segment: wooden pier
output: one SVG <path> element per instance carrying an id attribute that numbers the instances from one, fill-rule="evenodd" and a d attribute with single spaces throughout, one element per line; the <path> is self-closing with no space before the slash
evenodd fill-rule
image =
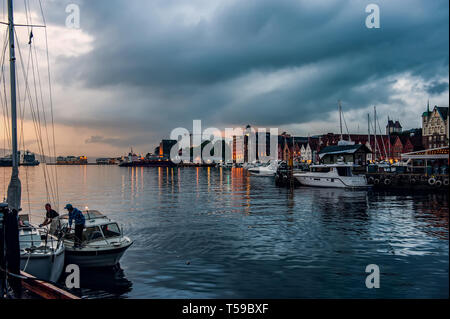
<path id="1" fill-rule="evenodd" d="M 22 281 L 22 287 L 26 289 L 34 294 L 39 297 L 45 299 L 59 299 L 72 300 L 76 300 L 80 299 L 80 298 L 50 283 L 36 279 L 35 277 L 25 272 L 21 271 Z"/>

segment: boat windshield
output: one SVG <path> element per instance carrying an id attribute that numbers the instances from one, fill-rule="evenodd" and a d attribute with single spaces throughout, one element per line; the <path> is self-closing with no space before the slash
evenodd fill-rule
<path id="1" fill-rule="evenodd" d="M 104 234 L 105 238 L 109 238 L 114 237 L 121 236 L 121 232 L 119 226 L 118 227 L 117 223 L 111 223 L 109 224 L 103 225 L 101 226 L 103 234 Z"/>
<path id="2" fill-rule="evenodd" d="M 91 227 L 86 227 L 84 231 L 83 232 L 83 241 L 92 241 L 100 239 L 103 239 L 103 236 L 98 226 L 95 226 Z"/>
<path id="3" fill-rule="evenodd" d="M 350 167 L 338 167 L 336 168 L 339 176 L 352 176 L 351 169 Z"/>

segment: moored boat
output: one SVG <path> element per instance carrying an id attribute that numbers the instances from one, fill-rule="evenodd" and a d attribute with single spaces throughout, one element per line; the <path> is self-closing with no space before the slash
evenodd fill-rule
<path id="1" fill-rule="evenodd" d="M 294 177 L 298 180 L 300 184 L 307 186 L 324 187 L 351 188 L 365 188 L 370 187 L 364 174 L 358 175 L 353 174 L 352 170 L 356 165 L 340 162 L 334 164 L 329 164 L 311 165 L 309 172 L 300 172 L 294 173 Z"/>
<path id="2" fill-rule="evenodd" d="M 266 165 L 255 167 L 249 168 L 248 171 L 251 174 L 257 176 L 274 176 L 276 173 L 280 162 L 281 161 L 278 160 L 274 161 L 269 161 Z"/>
<path id="3" fill-rule="evenodd" d="M 30 274 L 39 279 L 52 282 L 56 282 L 59 278 L 63 270 L 64 264 L 65 251 L 63 242 L 52 235 L 44 228 L 39 228 L 27 223 L 19 229 L 20 261 L 20 266 L 21 270 Z"/>
<path id="4" fill-rule="evenodd" d="M 81 267 L 105 267 L 114 266 L 118 264 L 125 251 L 132 245 L 133 241 L 127 237 L 123 235 L 122 231 L 117 223 L 106 216 L 95 210 L 87 210 L 83 211 L 86 221 L 85 227 L 83 233 L 82 243 L 81 247 L 74 247 L 75 241 L 75 235 L 73 230 L 68 231 L 68 214 L 61 216 L 60 221 L 64 239 L 65 249 L 66 263 L 75 264 Z"/>

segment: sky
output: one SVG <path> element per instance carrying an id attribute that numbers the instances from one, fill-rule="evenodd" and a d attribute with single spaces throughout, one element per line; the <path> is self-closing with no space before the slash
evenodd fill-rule
<path id="1" fill-rule="evenodd" d="M 387 0 L 383 1 L 343 0 L 314 1 L 286 0 L 44 0 L 42 4 L 47 28 L 57 154 L 63 155 L 114 156 L 126 155 L 130 147 L 141 153 L 152 152 L 162 138 L 168 138 L 173 128 L 182 127 L 192 130 L 192 120 L 202 120 L 202 127 L 243 127 L 248 124 L 256 127 L 277 128 L 299 137 L 339 131 L 338 100 L 342 101 L 345 119 L 350 133 L 367 133 L 367 113 L 376 105 L 380 125 L 383 130 L 388 118 L 399 120 L 405 129 L 421 127 L 421 116 L 429 100 L 431 105 L 448 106 L 449 94 L 449 1 Z M 36 27 L 32 32 L 43 84 L 48 82 L 44 29 Z M 26 101 L 23 139 L 26 148 L 38 151 L 31 116 L 26 114 Z M 380 28 L 366 28 L 366 5 L 376 3 L 380 9 Z M 76 4 L 80 11 L 80 28 L 66 27 L 66 6 Z M 33 24 L 43 24 L 38 0 L 25 0 L 29 5 Z M 26 27 L 18 27 L 18 38 L 26 58 L 29 32 Z M 16 23 L 26 24 L 28 18 L 20 0 L 17 4 Z M 2 26 L 2 44 L 4 40 L 6 26 Z M 2 10 L 3 21 L 7 20 Z"/>

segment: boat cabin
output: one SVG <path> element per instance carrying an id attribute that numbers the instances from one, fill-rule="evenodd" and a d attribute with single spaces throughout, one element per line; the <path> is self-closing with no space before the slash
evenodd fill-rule
<path id="1" fill-rule="evenodd" d="M 118 224 L 107 217 L 100 212 L 96 210 L 86 210 L 82 212 L 85 217 L 86 221 L 85 228 L 84 228 L 82 241 L 87 242 L 99 240 L 104 240 L 122 236 L 122 232 Z M 74 240 L 74 231 L 68 234 L 64 237 L 68 240 Z M 68 213 L 60 217 L 64 224 L 68 223 Z"/>
<path id="2" fill-rule="evenodd" d="M 339 162 L 341 159 L 345 162 L 364 166 L 368 163 L 367 155 L 371 153 L 368 147 L 362 144 L 356 144 L 352 145 L 334 145 L 325 147 L 318 153 L 321 163 L 326 164 L 331 164 Z"/>
<path id="3" fill-rule="evenodd" d="M 353 165 L 347 164 L 340 164 L 342 165 L 336 164 L 325 164 L 323 165 L 312 165 L 311 168 L 311 172 L 318 173 L 330 173 L 339 176 L 346 177 L 353 176 L 352 171 Z"/>

